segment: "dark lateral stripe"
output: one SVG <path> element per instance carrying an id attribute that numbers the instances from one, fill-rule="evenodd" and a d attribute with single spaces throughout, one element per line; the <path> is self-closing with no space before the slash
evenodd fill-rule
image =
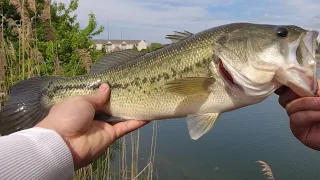
<path id="1" fill-rule="evenodd" d="M 89 84 L 69 84 L 59 85 L 51 87 L 50 91 L 52 94 L 56 93 L 61 90 L 68 90 L 83 89 L 94 90 L 98 88 L 99 88 L 100 84 L 101 83 L 97 83 L 93 84 L 89 86 Z"/>

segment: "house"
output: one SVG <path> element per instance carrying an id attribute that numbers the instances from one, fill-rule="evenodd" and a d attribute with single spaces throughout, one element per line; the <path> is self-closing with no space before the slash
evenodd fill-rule
<path id="1" fill-rule="evenodd" d="M 134 46 L 140 51 L 143 49 L 147 49 L 147 44 L 145 40 L 110 40 L 96 39 L 92 39 L 93 43 L 95 44 L 97 49 L 100 50 L 101 50 L 104 46 L 107 52 L 111 52 L 119 50 L 132 49 L 134 48 Z"/>

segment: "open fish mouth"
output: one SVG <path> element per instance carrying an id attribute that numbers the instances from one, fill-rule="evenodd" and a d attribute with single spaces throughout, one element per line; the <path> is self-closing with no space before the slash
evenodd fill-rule
<path id="1" fill-rule="evenodd" d="M 285 49 L 284 54 L 284 62 L 277 64 L 270 63 L 271 67 L 275 67 L 270 69 L 263 69 L 256 67 L 247 68 L 239 72 L 226 61 L 221 58 L 218 64 L 218 71 L 220 76 L 227 87 L 233 89 L 242 90 L 247 96 L 262 97 L 268 96 L 282 86 L 286 86 L 293 90 L 297 94 L 302 97 L 309 96 L 315 96 L 318 89 L 318 86 L 316 74 L 316 68 L 317 64 L 316 57 L 316 40 L 319 33 L 316 31 L 306 31 L 306 33 L 300 36 L 298 39 L 282 48 Z M 255 75 L 248 77 L 244 74 Z"/>
<path id="2" fill-rule="evenodd" d="M 219 60 L 218 70 L 219 74 L 223 81 L 226 86 L 227 87 L 232 90 L 242 91 L 243 92 L 248 96 L 253 96 L 258 98 L 261 97 L 265 97 L 270 95 L 282 85 L 273 82 L 271 78 L 267 83 L 261 83 L 255 82 L 250 79 L 241 73 L 240 73 L 230 65 L 228 63 L 224 62 L 221 60 Z M 270 73 L 273 75 L 275 74 L 271 72 L 267 72 L 265 73 Z"/>
<path id="3" fill-rule="evenodd" d="M 319 31 L 307 31 L 306 33 L 293 43 L 290 45 L 288 55 L 287 61 L 275 72 L 275 80 L 281 84 L 288 87 L 294 91 L 298 95 L 302 97 L 315 96 L 318 89 L 316 70 L 317 67 L 316 52 L 317 47 L 315 42 L 319 34 Z"/>

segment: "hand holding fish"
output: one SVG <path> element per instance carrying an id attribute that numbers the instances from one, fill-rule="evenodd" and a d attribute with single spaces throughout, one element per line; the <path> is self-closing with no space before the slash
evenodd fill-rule
<path id="1" fill-rule="evenodd" d="M 301 97 L 314 97 L 317 88 L 316 75 L 316 60 L 315 56 L 316 42 L 319 32 L 305 29 L 294 25 L 281 25 L 242 23 L 232 23 L 211 28 L 194 34 L 188 31 L 178 32 L 165 37 L 173 42 L 151 53 L 129 49 L 111 52 L 103 56 L 92 65 L 90 71 L 86 74 L 71 77 L 41 76 L 29 78 L 17 83 L 10 88 L 10 98 L 0 110 L 0 135 L 7 135 L 25 129 L 31 128 L 45 117 L 54 105 L 78 95 L 87 95 L 95 91 L 101 83 L 107 83 L 112 90 L 109 101 L 100 107 L 101 112 L 110 116 L 102 118 L 106 122 L 121 122 L 129 120 L 160 120 L 181 118 L 185 117 L 191 139 L 196 140 L 209 132 L 216 124 L 221 114 L 259 103 L 267 98 L 277 89 L 282 86 L 287 86 Z M 96 120 L 102 120 L 97 115 Z"/>
<path id="2" fill-rule="evenodd" d="M 75 170 L 76 170 L 90 163 L 98 158 L 114 141 L 128 133 L 137 129 L 147 124 L 147 121 L 129 121 L 118 123 L 112 126 L 113 125 L 98 121 L 93 121 L 95 115 L 95 111 L 99 109 L 108 99 L 110 92 L 109 86 L 103 83 L 100 87 L 98 92 L 94 94 L 81 96 L 77 96 L 53 106 L 46 118 L 36 125 L 38 127 L 54 130 L 65 140 L 71 151 L 73 157 Z"/>
<path id="3" fill-rule="evenodd" d="M 293 135 L 305 145 L 313 149 L 320 151 L 320 125 L 319 127 L 320 121 L 320 97 L 305 97 L 301 98 L 297 95 L 289 88 L 282 88 L 275 92 L 279 95 L 279 102 L 286 110 L 290 118 L 290 127 Z M 317 92 L 318 96 L 320 96 L 320 91 Z M 320 80 L 318 82 L 320 85 Z"/>

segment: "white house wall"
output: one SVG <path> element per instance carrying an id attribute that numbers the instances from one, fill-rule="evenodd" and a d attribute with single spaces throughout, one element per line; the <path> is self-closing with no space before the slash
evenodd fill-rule
<path id="1" fill-rule="evenodd" d="M 145 41 L 141 40 L 138 44 L 127 44 L 123 47 L 122 48 L 122 44 L 112 44 L 108 46 L 109 45 L 105 45 L 106 50 L 110 52 L 114 50 L 117 46 L 118 47 L 121 49 L 133 49 L 134 45 L 136 45 L 139 52 L 140 51 L 144 49 L 147 49 L 147 43 Z M 103 44 L 99 43 L 96 44 L 96 49 L 99 50 L 101 50 L 103 48 Z M 111 43 L 110 41 L 109 43 Z"/>

